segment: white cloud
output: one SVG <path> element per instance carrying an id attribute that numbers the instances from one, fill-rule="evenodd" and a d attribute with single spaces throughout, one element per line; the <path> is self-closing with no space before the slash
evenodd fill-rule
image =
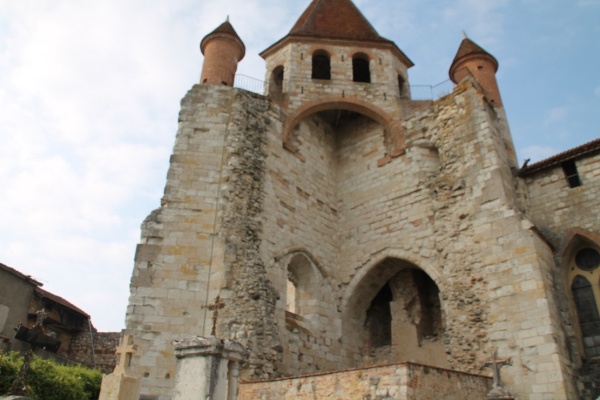
<path id="1" fill-rule="evenodd" d="M 554 107 L 547 112 L 543 123 L 544 123 L 545 126 L 552 125 L 558 123 L 562 121 L 567 117 L 568 113 L 568 109 L 565 107 Z"/>

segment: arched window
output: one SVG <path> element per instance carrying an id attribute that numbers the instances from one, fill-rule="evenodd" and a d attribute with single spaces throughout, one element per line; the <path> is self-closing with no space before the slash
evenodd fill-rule
<path id="1" fill-rule="evenodd" d="M 291 259 L 287 267 L 286 305 L 286 311 L 306 317 L 310 319 L 316 312 L 316 306 L 314 302 L 318 295 L 318 282 L 313 265 L 309 259 L 303 254 L 296 254 Z"/>
<path id="2" fill-rule="evenodd" d="M 331 75 L 330 56 L 326 51 L 322 50 L 318 50 L 313 53 L 312 58 L 312 79 L 331 80 Z"/>
<path id="3" fill-rule="evenodd" d="M 284 70 L 284 66 L 278 66 L 272 71 L 269 84 L 269 94 L 276 97 L 282 94 L 283 90 Z"/>
<path id="4" fill-rule="evenodd" d="M 570 270 L 571 292 L 577 316 L 578 322 L 584 353 L 587 358 L 593 358 L 600 357 L 600 314 L 598 310 L 598 305 L 600 302 L 600 253 L 597 249 L 590 247 L 583 247 L 576 252 L 574 258 L 571 263 Z"/>
<path id="5" fill-rule="evenodd" d="M 367 55 L 362 53 L 358 53 L 353 56 L 352 62 L 353 68 L 353 82 L 359 82 L 370 83 L 371 81 L 369 62 L 369 59 Z"/>
<path id="6" fill-rule="evenodd" d="M 402 75 L 398 74 L 398 80 L 399 94 L 400 98 L 408 98 L 408 91 L 406 85 L 406 81 Z"/>
<path id="7" fill-rule="evenodd" d="M 298 307 L 297 309 L 298 301 L 298 288 L 297 290 L 298 279 L 294 271 L 288 268 L 288 275 L 286 291 L 286 311 L 296 314 L 298 313 Z"/>

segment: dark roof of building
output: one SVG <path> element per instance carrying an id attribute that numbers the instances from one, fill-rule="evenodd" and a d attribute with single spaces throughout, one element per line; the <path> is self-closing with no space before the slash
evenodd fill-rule
<path id="1" fill-rule="evenodd" d="M 31 283 L 36 286 L 41 286 L 44 285 L 40 282 L 36 280 L 30 275 L 26 275 L 15 269 L 4 264 L 0 263 L 0 269 L 2 269 L 22 279 Z"/>
<path id="2" fill-rule="evenodd" d="M 409 67 L 414 65 L 410 59 L 396 46 L 394 42 L 379 35 L 371 24 L 351 0 L 313 0 L 294 25 L 286 36 L 261 53 L 262 55 L 275 46 L 288 38 L 305 38 L 342 40 L 356 42 L 367 42 L 373 44 L 379 43 L 392 46 L 400 52 L 404 63 Z"/>
<path id="3" fill-rule="evenodd" d="M 88 318 L 91 317 L 86 312 L 82 310 L 63 298 L 45 290 L 39 287 L 35 287 L 35 293 L 41 297 L 47 299 L 70 309 Z"/>
<path id="4" fill-rule="evenodd" d="M 597 139 L 558 154 L 530 165 L 523 166 L 520 170 L 519 175 L 523 176 L 532 174 L 552 167 L 563 162 L 581 157 L 588 154 L 600 151 L 600 139 Z"/>
<path id="5" fill-rule="evenodd" d="M 202 40 L 200 46 L 202 53 L 204 53 L 204 47 L 206 40 L 213 36 L 218 34 L 222 34 L 230 36 L 236 41 L 238 41 L 242 48 L 242 59 L 245 52 L 245 46 L 243 42 L 228 19 L 220 25 L 214 30 L 205 36 Z"/>

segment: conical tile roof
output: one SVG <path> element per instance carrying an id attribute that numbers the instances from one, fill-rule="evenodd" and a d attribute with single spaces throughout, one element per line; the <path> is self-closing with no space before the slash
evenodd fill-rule
<path id="1" fill-rule="evenodd" d="M 367 42 L 373 45 L 379 44 L 392 47 L 399 55 L 405 64 L 409 67 L 415 65 L 391 40 L 381 37 L 351 0 L 313 0 L 297 21 L 287 35 L 261 53 L 262 58 L 267 56 L 271 51 L 290 39 L 330 39 L 357 42 Z"/>
<path id="2" fill-rule="evenodd" d="M 291 30 L 288 36 L 302 36 L 332 38 L 359 41 L 363 40 L 388 42 L 390 41 L 380 36 L 360 11 L 351 0 L 313 0 L 309 6 L 301 16 Z"/>
<path id="3" fill-rule="evenodd" d="M 470 39 L 465 37 L 462 41 L 456 54 L 451 66 L 450 70 L 453 71 L 454 67 L 460 62 L 464 59 L 468 57 L 481 57 L 486 58 L 490 60 L 494 63 L 496 71 L 498 67 L 498 62 L 493 56 Z"/>
<path id="4" fill-rule="evenodd" d="M 204 47 L 208 40 L 217 35 L 224 35 L 229 36 L 241 46 L 242 52 L 242 59 L 245 52 L 245 46 L 243 42 L 229 21 L 228 17 L 227 20 L 220 25 L 214 30 L 205 36 L 202 40 L 200 46 L 202 52 L 204 55 Z"/>

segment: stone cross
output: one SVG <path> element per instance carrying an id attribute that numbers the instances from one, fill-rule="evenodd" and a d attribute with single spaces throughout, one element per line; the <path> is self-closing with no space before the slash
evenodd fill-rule
<path id="1" fill-rule="evenodd" d="M 207 308 L 209 311 L 213 311 L 213 319 L 212 317 L 213 323 L 211 333 L 212 336 L 216 336 L 216 328 L 218 317 L 218 312 L 219 310 L 224 308 L 225 304 L 221 301 L 220 296 L 219 294 L 215 299 L 215 303 L 213 304 L 209 304 L 205 306 L 203 306 L 203 308 Z"/>
<path id="2" fill-rule="evenodd" d="M 133 354 L 137 348 L 137 345 L 133 344 L 133 339 L 131 335 L 125 335 L 122 340 L 120 344 L 117 348 L 115 354 L 119 356 L 119 362 L 115 370 L 125 371 L 125 369 L 129 367 L 131 363 L 131 359 Z"/>
<path id="3" fill-rule="evenodd" d="M 484 367 L 488 367 L 492 369 L 493 375 L 493 386 L 492 390 L 488 394 L 488 399 L 512 399 L 511 395 L 504 387 L 501 378 L 501 368 L 504 366 L 511 366 L 512 362 L 511 358 L 499 359 L 497 353 L 497 348 L 492 354 L 492 358 L 484 363 Z"/>
<path id="4" fill-rule="evenodd" d="M 34 328 L 39 328 L 37 329 L 43 330 L 43 324 L 48 315 L 45 311 L 44 307 L 36 312 L 37 317 L 36 322 L 34 326 Z"/>
<path id="5" fill-rule="evenodd" d="M 23 363 L 8 392 L 10 394 L 18 396 L 26 396 L 27 380 L 30 368 L 37 345 L 35 341 L 29 342 L 30 347 L 23 359 Z M 44 307 L 36 312 L 37 316 L 36 322 L 32 328 L 44 334 L 44 329 L 43 325 L 44 321 L 47 317 Z"/>

